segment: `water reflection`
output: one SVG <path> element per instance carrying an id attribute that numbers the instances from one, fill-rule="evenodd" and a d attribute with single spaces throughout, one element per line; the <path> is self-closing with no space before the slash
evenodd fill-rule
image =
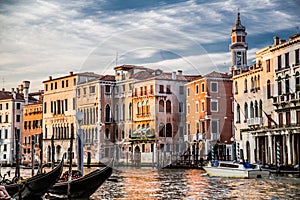
<path id="1" fill-rule="evenodd" d="M 234 179 L 210 177 L 204 175 L 204 171 L 198 170 L 157 170 L 144 168 L 140 169 L 124 168 L 117 171 L 112 175 L 111 179 L 105 182 L 102 186 L 91 198 L 94 199 L 174 199 L 257 199 L 300 199 L 300 179 L 282 178 L 258 179 Z"/>
<path id="2" fill-rule="evenodd" d="M 270 177 L 269 179 L 235 179 L 211 177 L 205 176 L 205 172 L 200 170 L 171 170 L 169 169 L 159 170 L 151 168 L 142 168 L 138 169 L 134 168 L 116 168 L 109 180 L 104 183 L 90 199 L 118 199 L 122 200 L 143 199 L 186 199 L 190 200 L 199 199 L 274 199 L 300 199 L 300 179 Z M 21 174 L 26 177 L 26 175 L 30 176 L 32 170 L 22 170 Z M 94 167 L 89 169 L 85 169 L 85 174 L 96 169 Z M 6 170 L 11 170 L 13 175 L 13 169 L 2 169 L 2 175 Z"/>

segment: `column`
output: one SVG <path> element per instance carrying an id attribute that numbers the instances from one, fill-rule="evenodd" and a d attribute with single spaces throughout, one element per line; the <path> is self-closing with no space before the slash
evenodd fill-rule
<path id="1" fill-rule="evenodd" d="M 291 134 L 289 133 L 286 137 L 287 150 L 288 156 L 287 154 L 288 159 L 287 157 L 287 163 L 288 165 L 291 164 L 292 159 L 291 146 L 291 140 L 290 142 L 291 138 Z"/>
<path id="2" fill-rule="evenodd" d="M 286 145 L 286 135 L 284 135 L 286 134 L 282 135 L 282 146 L 283 150 L 282 153 L 283 151 L 282 155 L 283 155 L 282 157 L 283 161 L 282 159 L 283 163 L 282 161 L 283 165 L 287 165 L 286 160 L 287 160 L 286 157 L 286 152 L 287 154 L 286 150 L 287 152 Z"/>
<path id="3" fill-rule="evenodd" d="M 260 161 L 261 163 L 262 160 L 260 156 L 260 149 L 259 145 L 260 145 L 259 141 L 259 137 L 256 137 L 256 142 L 255 147 L 256 145 L 255 149 L 256 147 L 256 154 L 255 158 L 256 156 L 256 161 Z"/>

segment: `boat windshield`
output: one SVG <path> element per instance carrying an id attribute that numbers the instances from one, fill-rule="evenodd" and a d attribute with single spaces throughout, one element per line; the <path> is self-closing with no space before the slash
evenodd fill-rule
<path id="1" fill-rule="evenodd" d="M 232 168 L 239 168 L 239 165 L 227 163 L 221 163 L 220 162 L 219 167 Z"/>

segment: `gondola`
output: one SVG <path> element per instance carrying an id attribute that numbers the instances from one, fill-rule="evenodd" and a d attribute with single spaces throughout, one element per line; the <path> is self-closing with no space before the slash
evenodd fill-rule
<path id="1" fill-rule="evenodd" d="M 40 199 L 47 191 L 52 185 L 56 183 L 62 173 L 63 167 L 63 159 L 54 169 L 47 173 L 39 174 L 29 178 L 21 181 L 18 183 L 14 183 L 9 185 L 5 185 L 6 190 L 8 191 L 9 195 L 15 199 L 29 200 L 34 199 Z"/>
<path id="2" fill-rule="evenodd" d="M 48 195 L 46 196 L 54 197 L 54 196 L 62 198 L 75 199 L 87 199 L 109 178 L 112 173 L 112 169 L 110 166 L 106 166 L 106 167 L 102 169 L 98 169 L 86 175 L 76 179 L 64 182 L 59 182 L 53 185 L 48 191 Z"/>

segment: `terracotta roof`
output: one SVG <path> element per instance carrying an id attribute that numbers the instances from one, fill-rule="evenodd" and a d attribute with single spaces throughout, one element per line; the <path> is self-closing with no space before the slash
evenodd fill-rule
<path id="1" fill-rule="evenodd" d="M 222 73 L 214 71 L 212 72 L 207 74 L 202 77 L 208 77 L 223 78 L 231 78 L 232 76 L 226 73 Z"/>
<path id="2" fill-rule="evenodd" d="M 0 100 L 2 100 L 13 99 L 13 95 L 12 92 L 8 91 L 0 91 Z M 22 93 L 16 93 L 16 99 L 20 100 L 24 100 L 24 94 Z M 27 100 L 32 101 L 36 101 L 38 100 L 30 96 L 28 97 L 29 99 Z"/>
<path id="3" fill-rule="evenodd" d="M 122 66 L 118 66 L 113 69 L 116 70 L 123 70 L 138 69 L 145 69 L 145 67 L 143 66 L 129 65 L 120 65 Z"/>
<path id="4" fill-rule="evenodd" d="M 100 78 L 99 79 L 99 80 L 108 81 L 115 81 L 115 76 L 113 75 L 106 75 Z"/>

